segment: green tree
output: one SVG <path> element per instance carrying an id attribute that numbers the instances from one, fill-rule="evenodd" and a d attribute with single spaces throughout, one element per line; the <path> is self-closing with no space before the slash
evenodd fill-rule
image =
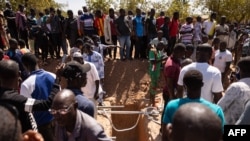
<path id="1" fill-rule="evenodd" d="M 18 9 L 18 5 L 20 4 L 24 4 L 26 7 L 28 13 L 28 9 L 33 8 L 37 11 L 42 11 L 46 8 L 52 7 L 57 8 L 62 8 L 62 5 L 61 5 L 57 3 L 53 0 L 38 0 L 40 1 L 36 0 L 9 0 L 9 1 L 12 5 L 13 10 L 17 11 Z M 4 9 L 5 7 L 5 0 L 0 0 L 1 4 L 1 9 Z"/>
<path id="2" fill-rule="evenodd" d="M 86 2 L 87 6 L 90 11 L 94 12 L 94 10 L 98 10 L 96 9 L 102 10 L 103 13 L 108 13 L 109 8 L 113 5 L 111 4 L 114 4 L 114 1 L 112 0 L 100 0 L 102 1 L 98 0 L 86 0 Z"/>
<path id="3" fill-rule="evenodd" d="M 233 21 L 242 22 L 250 18 L 250 1 L 248 0 L 204 0 L 206 1 L 202 0 L 204 1 L 197 1 L 197 5 L 202 6 L 203 6 L 204 10 L 206 8 L 210 11 L 217 12 L 218 16 L 219 17 L 223 15 L 227 16 L 227 18 L 229 21 Z"/>
<path id="4" fill-rule="evenodd" d="M 138 6 L 138 4 L 142 3 L 138 0 L 129 0 L 126 6 L 124 7 L 123 8 L 127 10 L 130 10 L 134 12 Z"/>
<path id="5" fill-rule="evenodd" d="M 170 4 L 169 2 L 169 7 L 166 12 L 168 16 L 169 14 L 170 18 L 176 10 L 177 11 L 180 13 L 180 20 L 181 22 L 185 22 L 185 18 L 188 16 L 191 16 L 190 7 L 189 3 L 186 1 L 179 0 L 176 0 L 172 1 Z"/>

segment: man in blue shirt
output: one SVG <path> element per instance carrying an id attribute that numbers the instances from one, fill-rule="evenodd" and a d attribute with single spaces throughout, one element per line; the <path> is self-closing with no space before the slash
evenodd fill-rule
<path id="1" fill-rule="evenodd" d="M 137 8 L 136 11 L 136 16 L 133 20 L 133 28 L 136 40 L 135 47 L 135 53 L 134 58 L 137 59 L 145 59 L 146 57 L 146 47 L 144 45 L 144 35 L 145 31 L 144 30 L 145 26 L 144 28 L 145 22 L 145 17 L 144 19 L 141 15 L 141 9 Z"/>
<path id="2" fill-rule="evenodd" d="M 193 103 L 188 103 L 181 106 L 176 112 L 173 117 L 173 122 L 167 126 L 167 130 L 169 134 L 169 138 L 171 138 L 171 141 L 201 141 L 220 141 L 222 137 L 221 122 L 220 118 L 212 111 L 206 106 L 202 104 L 198 103 L 195 103 L 191 102 Z"/>
<path id="3" fill-rule="evenodd" d="M 222 131 L 225 123 L 224 114 L 222 110 L 219 106 L 208 101 L 202 98 L 201 97 L 201 88 L 203 85 L 203 77 L 201 73 L 197 70 L 190 70 L 186 72 L 183 79 L 184 84 L 187 90 L 187 97 L 183 98 L 181 98 L 170 101 L 165 109 L 164 115 L 162 115 L 163 117 L 163 134 L 162 138 L 163 140 L 167 140 L 166 131 L 165 132 L 167 123 L 172 123 L 174 114 L 179 108 L 181 106 L 187 103 L 191 103 L 193 102 L 200 103 L 206 106 L 214 112 L 221 120 L 222 126 Z"/>
<path id="4" fill-rule="evenodd" d="M 16 39 L 12 38 L 8 40 L 10 41 L 9 42 L 10 46 L 6 53 L 7 57 L 8 55 L 10 59 L 13 60 L 18 63 L 19 67 L 19 71 L 21 71 L 21 77 L 23 81 L 28 77 L 27 71 L 25 70 L 21 60 L 22 56 L 22 54 L 20 50 L 19 48 L 18 50 L 18 41 Z"/>
<path id="5" fill-rule="evenodd" d="M 25 69 L 29 72 L 29 76 L 21 85 L 20 94 L 23 95 L 28 98 L 32 98 L 40 100 L 44 100 L 48 99 L 49 96 L 55 82 L 56 76 L 55 74 L 44 70 L 39 68 L 36 56 L 31 53 L 27 53 L 22 56 L 22 62 Z M 46 141 L 54 141 L 53 136 L 53 128 L 52 124 L 53 116 L 47 111 L 42 111 L 40 112 L 34 112 L 34 116 L 37 123 L 39 132 L 42 134 Z"/>

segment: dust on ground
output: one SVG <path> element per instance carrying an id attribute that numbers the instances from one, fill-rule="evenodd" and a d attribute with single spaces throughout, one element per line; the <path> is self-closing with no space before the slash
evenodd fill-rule
<path id="1" fill-rule="evenodd" d="M 104 89 L 106 93 L 104 101 L 105 105 L 115 106 L 120 105 L 124 105 L 124 108 L 116 109 L 112 109 L 110 110 L 140 111 L 145 108 L 149 106 L 149 98 L 148 89 L 149 91 L 150 78 L 148 74 L 148 60 L 128 60 L 124 61 L 116 60 L 105 60 L 105 72 Z M 112 137 L 116 137 L 116 140 L 123 141 L 131 141 L 129 140 L 138 141 L 146 140 L 151 141 L 155 141 L 160 140 L 159 130 L 161 126 L 157 124 L 148 119 L 145 115 L 133 114 L 135 115 L 111 115 L 110 118 L 112 120 L 113 126 L 118 129 L 123 129 L 131 127 L 136 124 L 138 116 L 140 117 L 137 127 L 131 130 L 122 132 L 118 132 L 112 128 L 111 124 L 107 117 L 102 115 L 98 115 L 97 119 L 99 123 L 103 126 L 108 136 Z M 48 65 L 41 67 L 48 71 L 55 72 L 55 68 L 60 62 L 60 60 L 49 60 Z M 161 96 L 161 92 L 164 81 L 162 78 L 159 83 L 159 87 L 157 97 L 158 106 L 162 105 Z M 61 81 L 62 88 L 66 87 L 65 81 Z M 160 115 L 154 120 L 160 121 Z"/>

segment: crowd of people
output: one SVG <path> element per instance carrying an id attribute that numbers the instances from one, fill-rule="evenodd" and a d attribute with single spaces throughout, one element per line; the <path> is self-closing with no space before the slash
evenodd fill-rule
<path id="1" fill-rule="evenodd" d="M 161 11 L 158 18 L 154 9 L 144 13 L 140 8 L 135 8 L 135 13 L 121 9 L 117 12 L 111 7 L 106 15 L 98 9 L 91 13 L 85 5 L 75 16 L 72 10 L 67 11 L 67 17 L 62 16 L 62 10 L 51 7 L 37 14 L 35 9 L 30 9 L 27 16 L 24 5 L 19 4 L 17 13 L 12 9 L 10 3 L 6 3 L 6 8 L 0 15 L 0 29 L 1 35 L 0 48 L 0 111 L 6 115 L 1 117 L 3 123 L 0 129 L 5 129 L 4 136 L 0 136 L 0 140 L 28 140 L 32 138 L 48 141 L 69 141 L 73 140 L 102 141 L 112 140 L 105 133 L 103 128 L 96 120 L 96 105 L 103 106 L 103 97 L 106 93 L 103 89 L 105 76 L 104 68 L 106 60 L 118 59 L 122 61 L 143 60 L 148 60 L 149 64 L 148 72 L 151 79 L 149 91 L 151 106 L 156 107 L 155 98 L 160 78 L 162 73 L 166 81 L 162 93 L 164 101 L 164 108 L 162 114 L 161 125 L 162 141 L 168 141 L 198 140 L 217 141 L 222 140 L 223 126 L 227 124 L 250 124 L 249 115 L 250 85 L 250 39 L 247 32 L 239 32 L 237 23 L 229 23 L 224 15 L 220 17 L 219 23 L 215 22 L 217 14 L 213 12 L 208 19 L 202 19 L 199 15 L 195 18 L 187 17 L 184 23 L 180 23 L 179 12 L 174 12 L 171 18 Z M 61 59 L 61 63 L 56 68 L 56 74 L 40 68 L 39 59 L 44 66 L 48 63 L 48 59 L 56 59 Z M 61 77 L 66 79 L 66 87 L 62 89 L 60 85 Z M 32 46 L 30 40 L 34 40 L 34 44 Z"/>

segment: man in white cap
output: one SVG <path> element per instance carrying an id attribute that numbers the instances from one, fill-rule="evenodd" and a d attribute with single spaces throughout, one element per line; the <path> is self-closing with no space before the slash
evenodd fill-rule
<path id="1" fill-rule="evenodd" d="M 85 61 L 82 57 L 82 54 L 79 52 L 75 52 L 73 55 L 73 60 L 74 60 L 82 64 L 89 64 L 91 68 L 90 71 L 87 72 L 87 83 L 81 90 L 85 93 L 83 94 L 95 103 L 99 102 L 99 105 L 102 105 L 103 101 L 103 90 L 100 84 L 100 80 L 97 69 L 96 68 L 94 64 L 90 62 Z"/>

